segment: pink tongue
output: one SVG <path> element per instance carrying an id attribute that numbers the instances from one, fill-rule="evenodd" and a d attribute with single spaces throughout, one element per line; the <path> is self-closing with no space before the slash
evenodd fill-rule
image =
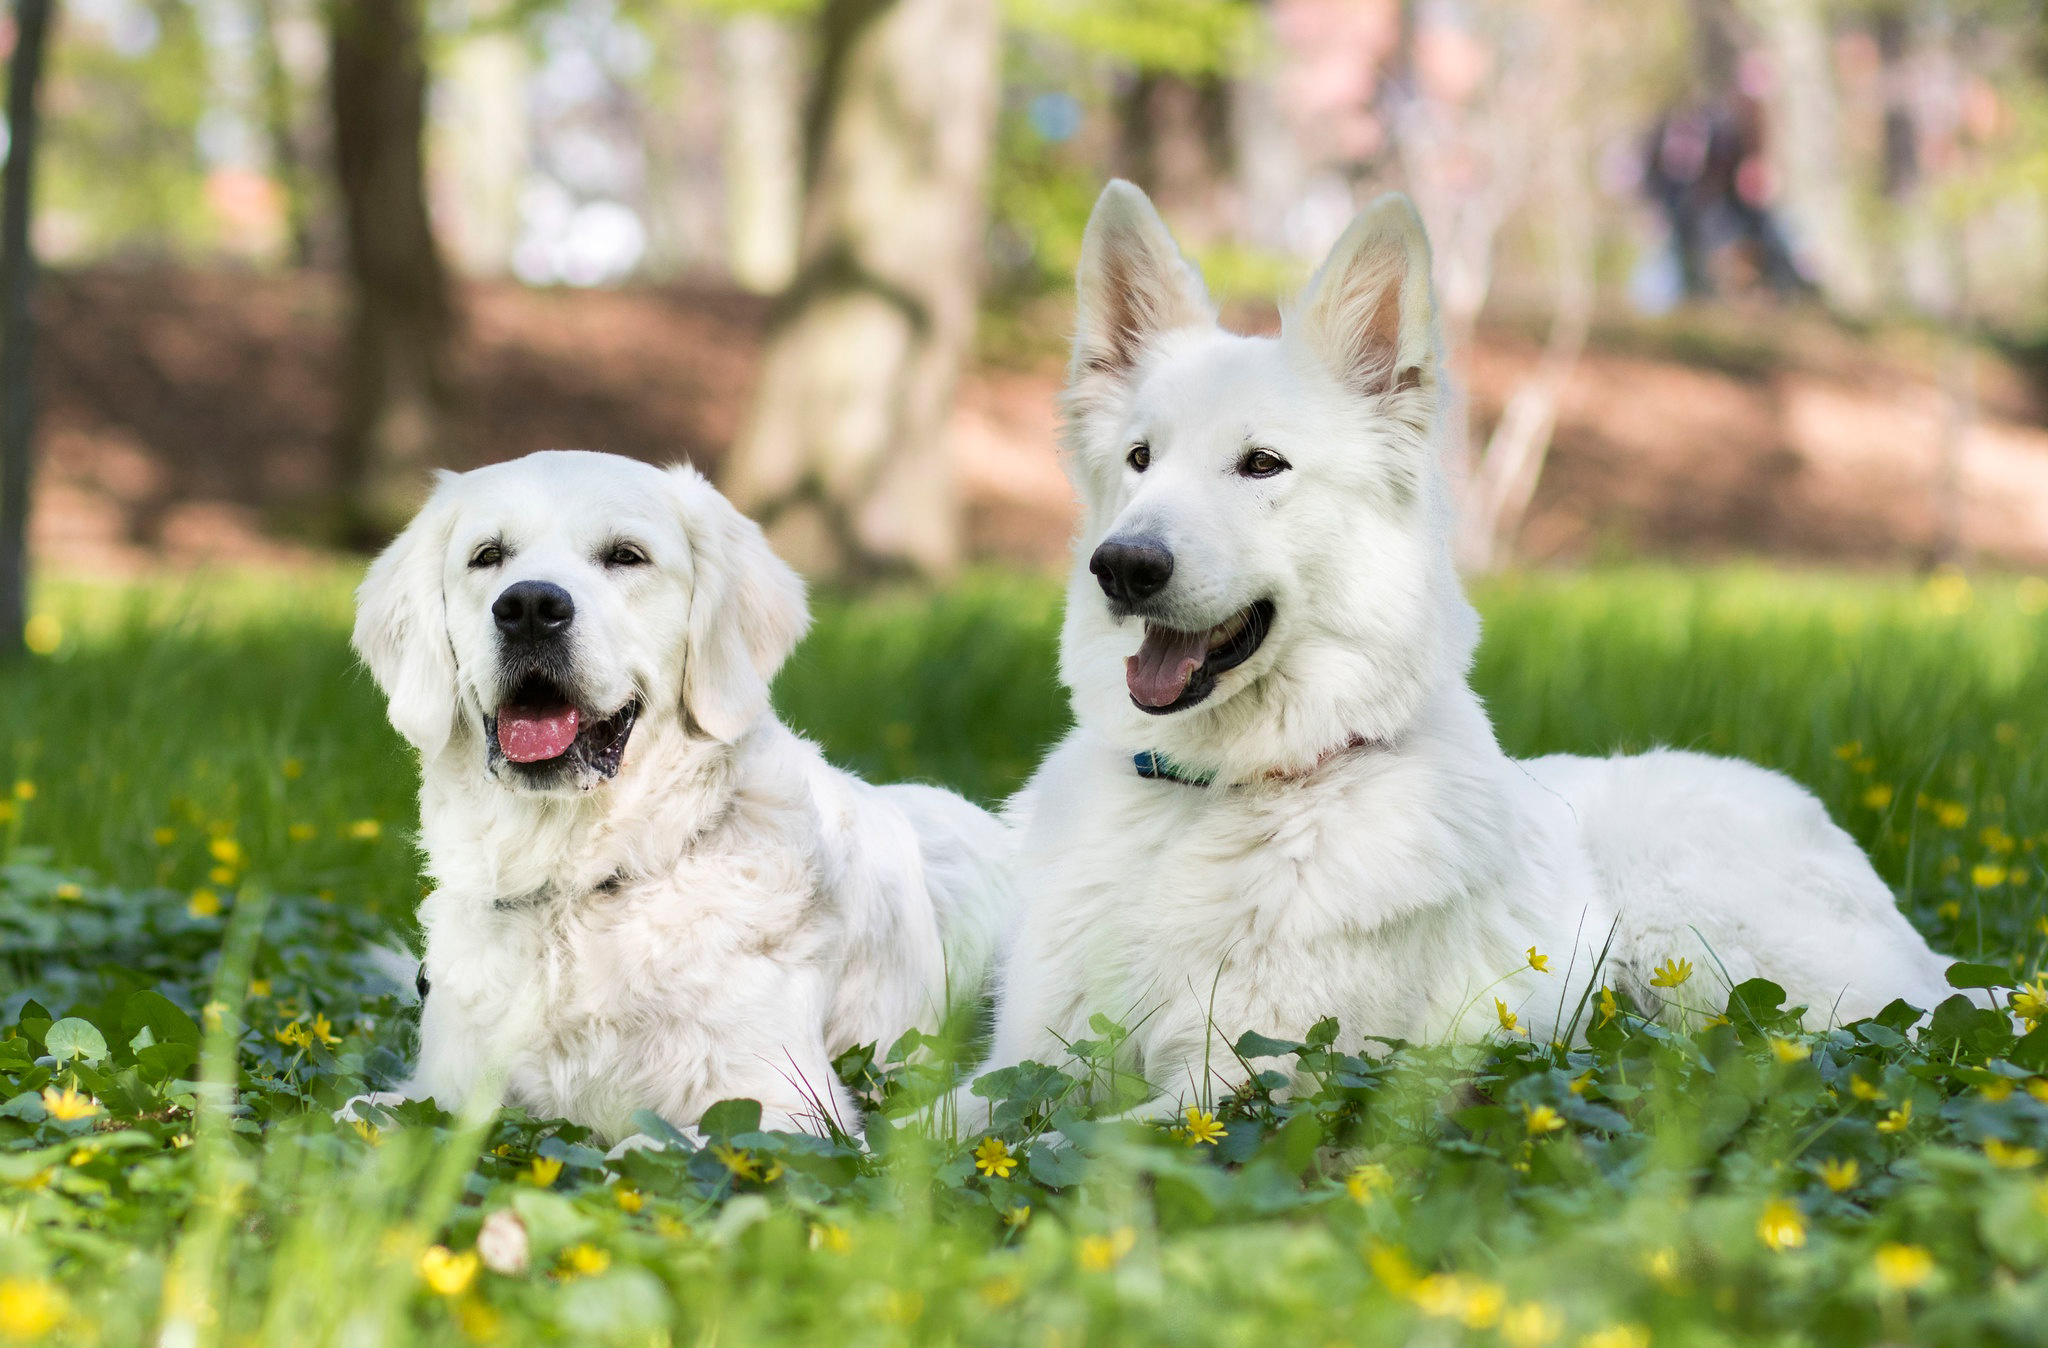
<path id="1" fill-rule="evenodd" d="M 1140 649 L 1126 661 L 1127 684 L 1132 697 L 1144 707 L 1168 706 L 1180 697 L 1193 673 L 1200 668 L 1208 653 L 1208 632 L 1185 633 L 1148 625 Z"/>
<path id="2" fill-rule="evenodd" d="M 527 763 L 557 758 L 568 750 L 576 738 L 580 719 L 578 710 L 572 706 L 549 708 L 519 707 L 508 704 L 500 708 L 497 730 L 499 744 L 506 757 L 513 762 Z"/>

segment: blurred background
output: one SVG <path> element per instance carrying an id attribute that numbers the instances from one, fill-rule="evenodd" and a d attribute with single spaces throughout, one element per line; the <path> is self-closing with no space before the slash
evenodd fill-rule
<path id="1" fill-rule="evenodd" d="M 65 574 L 319 560 L 387 538 L 421 496 L 428 473 L 563 446 L 697 462 L 814 575 L 853 579 L 1062 562 L 1073 509 L 1053 448 L 1072 271 L 1089 205 L 1111 174 L 1147 188 L 1239 328 L 1262 331 L 1359 206 L 1389 188 L 1413 195 L 1431 228 L 1455 394 L 1445 447 L 1462 493 L 1468 567 L 1753 556 L 1896 568 L 2048 566 L 2048 28 L 2042 0 L 416 0 L 412 0 L 56 0 L 41 91 L 33 557 Z"/>

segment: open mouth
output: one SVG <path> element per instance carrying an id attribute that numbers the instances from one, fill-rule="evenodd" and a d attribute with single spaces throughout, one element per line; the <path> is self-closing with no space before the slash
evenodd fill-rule
<path id="1" fill-rule="evenodd" d="M 603 716 L 594 716 L 576 705 L 560 688 L 542 676 L 531 676 L 524 680 L 494 713 L 485 717 L 491 759 L 508 762 L 525 777 L 540 778 L 588 769 L 608 779 L 616 775 L 639 710 L 637 699 Z"/>
<path id="2" fill-rule="evenodd" d="M 1276 611 L 1273 602 L 1261 599 L 1206 631 L 1186 632 L 1147 622 L 1143 641 L 1137 653 L 1126 659 L 1127 685 L 1132 702 L 1148 714 L 1163 715 L 1193 707 L 1213 693 L 1218 676 L 1250 659 L 1269 634 Z"/>

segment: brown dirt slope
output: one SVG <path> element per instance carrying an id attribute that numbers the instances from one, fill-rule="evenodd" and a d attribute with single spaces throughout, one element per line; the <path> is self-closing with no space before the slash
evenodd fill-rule
<path id="1" fill-rule="evenodd" d="M 297 541 L 333 481 L 328 445 L 341 297 L 325 275 L 263 275 L 150 266 L 51 274 L 40 292 L 43 463 L 32 531 L 40 558 L 62 569 L 138 569 L 214 560 L 281 561 L 312 553 Z M 1668 339 L 1607 333 L 1584 360 L 1562 406 L 1556 447 L 1521 542 L 1530 560 L 1566 561 L 1619 553 L 1699 557 L 1759 553 L 1810 560 L 1880 563 L 1916 560 L 1932 538 L 1944 407 L 1925 359 L 1825 335 L 1759 348 L 1676 349 Z M 484 284 L 467 291 L 466 420 L 446 459 L 458 468 L 553 446 L 604 449 L 659 461 L 688 458 L 713 473 L 747 410 L 767 306 L 734 293 L 661 289 L 580 293 Z M 1071 530 L 1072 505 L 1055 458 L 1057 368 L 973 371 L 964 383 L 951 431 L 974 551 L 985 558 L 1056 566 Z M 1982 559 L 2025 566 L 2048 564 L 2048 430 L 2009 370 L 1980 366 L 1981 413 L 1964 442 L 1960 476 L 1964 544 Z M 1482 431 L 1537 355 L 1536 343 L 1504 330 L 1485 335 L 1470 375 Z"/>

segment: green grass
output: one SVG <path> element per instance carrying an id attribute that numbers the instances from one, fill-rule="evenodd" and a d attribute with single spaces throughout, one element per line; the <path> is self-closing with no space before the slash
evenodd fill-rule
<path id="1" fill-rule="evenodd" d="M 1023 1071 L 988 1083 L 1015 1166 L 976 1167 L 972 1138 L 933 1144 L 893 1124 L 946 1070 L 903 1045 L 841 1064 L 872 1107 L 869 1147 L 758 1134 L 742 1108 L 714 1120 L 724 1151 L 641 1153 L 609 1168 L 578 1130 L 512 1113 L 457 1120 L 416 1105 L 372 1138 L 327 1121 L 333 1104 L 399 1070 L 408 1016 L 360 956 L 418 897 L 411 764 L 345 646 L 349 575 L 117 587 L 55 583 L 40 598 L 65 634 L 56 653 L 0 675 L 0 735 L 14 782 L 0 838 L 0 1340 L 223 1342 L 1223 1342 L 1626 1343 L 2048 1342 L 2048 1188 L 2038 1156 L 2048 1142 L 2048 1036 L 1954 1002 L 1912 1031 L 1898 1015 L 1816 1036 L 1798 1033 L 1767 988 L 1682 986 L 1658 1019 L 1588 1007 L 1584 1045 L 1405 1046 L 1373 1058 L 1340 1026 L 1306 1044 L 1244 1044 L 1292 1063 L 1301 1091 L 1213 1102 L 1224 1135 L 1209 1147 L 1141 1128 L 1095 1129 L 1069 1111 L 1065 1076 Z M 1866 846 L 1929 936 L 1978 966 L 1964 981 L 2018 983 L 2044 960 L 2048 587 L 2036 582 L 1634 571 L 1504 578 L 1481 595 L 1488 631 L 1474 675 L 1512 752 L 1602 752 L 1670 743 L 1756 758 L 1807 783 Z M 932 779 L 993 802 L 1018 785 L 1066 719 L 1053 671 L 1059 596 L 1043 582 L 979 575 L 950 594 L 820 599 L 818 625 L 777 684 L 781 711 L 839 762 L 874 777 Z M 526 1273 L 480 1272 L 469 1258 L 486 1215 L 516 1212 L 531 1250 Z M 100 1113 L 68 1122 L 44 1106 L 72 1085 L 99 1099 Z M 1097 1063 L 1121 1031 L 1103 1021 Z"/>

